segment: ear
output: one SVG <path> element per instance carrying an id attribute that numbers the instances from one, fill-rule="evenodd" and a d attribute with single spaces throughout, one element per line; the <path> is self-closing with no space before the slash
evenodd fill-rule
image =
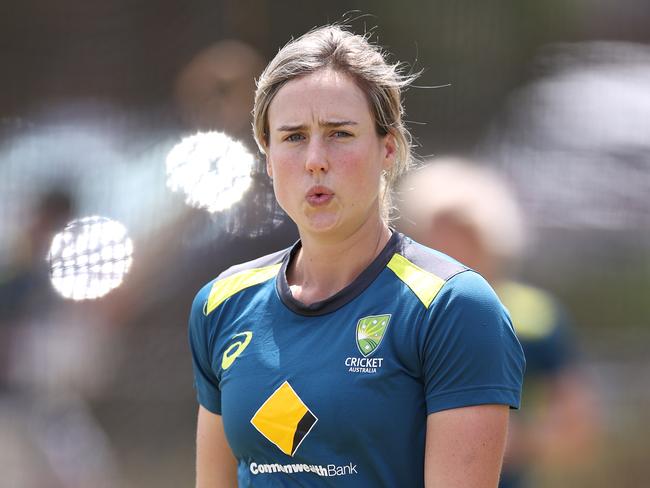
<path id="1" fill-rule="evenodd" d="M 384 136 L 382 143 L 382 149 L 384 153 L 383 162 L 382 166 L 384 170 L 390 170 L 394 164 L 397 152 L 397 145 L 396 140 L 393 134 L 389 132 L 389 133 Z"/>
<path id="2" fill-rule="evenodd" d="M 266 156 L 266 171 L 268 175 L 272 180 L 273 178 L 273 171 L 269 156 L 268 157 L 268 153 Z"/>

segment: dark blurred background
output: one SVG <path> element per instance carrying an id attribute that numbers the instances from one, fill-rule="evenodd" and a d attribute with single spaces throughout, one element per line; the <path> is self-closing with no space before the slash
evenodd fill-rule
<path id="1" fill-rule="evenodd" d="M 186 332 L 187 313 L 195 291 L 228 266 L 289 245 L 298 235 L 273 204 L 267 180 L 256 170 L 252 189 L 229 211 L 213 214 L 185 206 L 182 197 L 166 189 L 165 156 L 180 139 L 199 130 L 221 130 L 240 140 L 257 154 L 249 129 L 255 78 L 283 44 L 314 26 L 347 18 L 355 32 L 367 31 L 398 60 L 423 73 L 406 95 L 407 116 L 420 158 L 449 153 L 479 158 L 503 172 L 518 192 L 531 232 L 529 250 L 519 275 L 556 293 L 574 319 L 583 361 L 594 382 L 603 422 L 602 448 L 589 463 L 567 471 L 538 473 L 539 486 L 643 486 L 650 474 L 646 458 L 649 420 L 650 222 L 650 4 L 645 0 L 452 1 L 392 2 L 382 0 L 313 2 L 254 0 L 15 1 L 0 5 L 0 195 L 0 352 L 5 376 L 0 382 L 0 485 L 9 487 L 66 486 L 179 487 L 193 484 L 194 429 L 196 410 Z M 133 265 L 122 285 L 103 298 L 76 302 L 58 297 L 49 283 L 45 259 L 50 239 L 69 219 L 99 214 L 124 223 L 134 243 Z"/>

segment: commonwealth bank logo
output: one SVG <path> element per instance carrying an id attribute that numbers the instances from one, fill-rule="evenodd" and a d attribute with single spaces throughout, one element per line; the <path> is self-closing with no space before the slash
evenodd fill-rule
<path id="1" fill-rule="evenodd" d="M 302 442 L 309 433 L 318 420 L 293 389 L 286 380 L 281 386 L 277 388 L 258 410 L 251 420 L 252 425 L 267 439 L 274 444 L 284 453 L 289 456 L 293 456 Z"/>
<path id="2" fill-rule="evenodd" d="M 391 316 L 389 313 L 382 315 L 376 315 L 364 317 L 358 321 L 356 329 L 356 340 L 357 346 L 362 355 L 366 357 L 370 355 L 378 348 L 382 341 L 389 323 Z"/>

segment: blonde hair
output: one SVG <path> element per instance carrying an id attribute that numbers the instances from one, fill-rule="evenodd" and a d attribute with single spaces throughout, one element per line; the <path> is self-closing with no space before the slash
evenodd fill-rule
<path id="1" fill-rule="evenodd" d="M 390 134 L 395 138 L 397 148 L 395 161 L 392 167 L 383 175 L 380 195 L 382 207 L 382 218 L 387 219 L 391 209 L 390 190 L 400 175 L 411 166 L 411 136 L 403 121 L 404 110 L 401 93 L 418 74 L 403 75 L 401 63 L 389 64 L 380 48 L 369 42 L 368 37 L 354 34 L 337 25 L 329 25 L 314 29 L 284 46 L 267 66 L 257 82 L 253 114 L 253 130 L 255 139 L 261 151 L 266 154 L 269 142 L 268 125 L 268 110 L 273 99 L 282 86 L 293 79 L 327 68 L 346 74 L 352 78 L 367 96 L 373 115 L 378 136 Z"/>
<path id="2" fill-rule="evenodd" d="M 525 232 L 522 213 L 512 190 L 501 176 L 495 171 L 460 158 L 447 157 L 433 160 L 409 173 L 399 184 L 400 229 L 416 238 L 434 231 L 431 226 L 435 217 L 443 215 L 452 215 L 455 219 L 475 230 L 484 249 L 494 257 L 508 263 L 515 261 L 521 256 L 525 243 Z"/>

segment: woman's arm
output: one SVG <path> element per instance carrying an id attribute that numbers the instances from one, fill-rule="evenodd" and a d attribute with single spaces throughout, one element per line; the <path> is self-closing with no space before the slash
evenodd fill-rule
<path id="1" fill-rule="evenodd" d="M 497 488 L 505 448 L 509 410 L 508 405 L 480 405 L 440 411 L 429 415 L 427 421 L 425 460 L 425 488 Z"/>
<path id="2" fill-rule="evenodd" d="M 196 484 L 196 488 L 225 488 L 237 488 L 237 463 L 228 444 L 226 439 L 221 416 L 214 414 L 200 405 L 198 414 L 197 431 Z"/>

